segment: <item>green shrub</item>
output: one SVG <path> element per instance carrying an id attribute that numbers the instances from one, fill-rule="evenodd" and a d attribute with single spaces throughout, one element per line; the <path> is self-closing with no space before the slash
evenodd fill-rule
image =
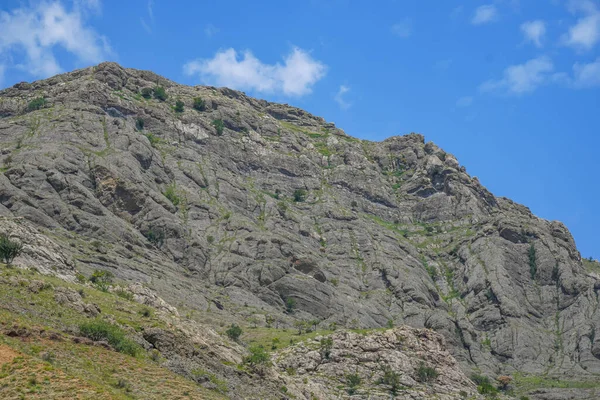
<path id="1" fill-rule="evenodd" d="M 420 382 L 424 383 L 432 381 L 434 381 L 438 376 L 439 375 L 435 368 L 427 366 L 426 366 L 422 361 L 416 371 L 417 379 Z"/>
<path id="2" fill-rule="evenodd" d="M 201 112 L 206 110 L 206 104 L 204 100 L 200 97 L 197 97 L 193 99 L 193 108 L 196 110 Z"/>
<path id="3" fill-rule="evenodd" d="M 215 128 L 218 136 L 222 136 L 223 135 L 224 127 L 224 122 L 220 119 L 217 119 L 213 120 L 212 124 Z"/>
<path id="4" fill-rule="evenodd" d="M 170 184 L 169 184 L 166 189 L 164 193 L 165 197 L 170 200 L 173 205 L 177 207 L 180 203 L 182 198 L 178 195 L 175 182 L 174 182 Z"/>
<path id="5" fill-rule="evenodd" d="M 4 262 L 5 264 L 10 265 L 14 259 L 20 255 L 23 249 L 22 243 L 10 239 L 6 234 L 2 233 L 0 236 L 0 257 Z"/>
<path id="6" fill-rule="evenodd" d="M 47 101 L 42 97 L 38 97 L 29 102 L 27 106 L 27 111 L 33 111 L 41 109 L 45 107 L 47 103 Z"/>
<path id="7" fill-rule="evenodd" d="M 76 274 L 76 280 L 80 283 L 82 284 L 86 282 L 87 279 L 86 279 L 85 275 L 79 272 L 79 273 Z"/>
<path id="8" fill-rule="evenodd" d="M 151 133 L 147 133 L 145 136 L 147 137 L 152 147 L 156 147 L 156 145 L 162 142 L 162 139 L 155 135 Z"/>
<path id="9" fill-rule="evenodd" d="M 361 384 L 361 379 L 359 375 L 357 374 L 350 374 L 346 375 L 346 383 L 348 387 L 347 392 L 348 390 L 348 394 L 352 395 L 357 392 L 356 391 L 357 387 Z"/>
<path id="10" fill-rule="evenodd" d="M 331 351 L 333 347 L 333 339 L 330 337 L 325 338 L 321 339 L 320 344 L 320 352 L 322 357 L 326 359 L 329 359 L 331 355 Z"/>
<path id="11" fill-rule="evenodd" d="M 302 189 L 299 189 L 295 190 L 293 195 L 295 203 L 296 202 L 304 202 L 306 198 L 307 194 L 306 190 Z"/>
<path id="12" fill-rule="evenodd" d="M 243 331 L 242 330 L 238 325 L 234 324 L 232 324 L 229 329 L 226 330 L 226 335 L 232 340 L 237 341 L 241 335 Z"/>
<path id="13" fill-rule="evenodd" d="M 147 98 L 145 99 L 149 99 L 152 97 L 153 93 L 153 89 L 149 87 L 146 87 L 142 89 L 141 92 L 142 97 Z"/>
<path id="14" fill-rule="evenodd" d="M 144 128 L 144 126 L 145 124 L 143 119 L 138 117 L 136 120 L 136 128 L 138 131 L 142 131 Z"/>
<path id="15" fill-rule="evenodd" d="M 109 287 L 113 280 L 114 276 L 110 271 L 100 270 L 95 270 L 92 274 L 89 279 L 96 288 L 104 292 L 107 292 Z"/>
<path id="16" fill-rule="evenodd" d="M 163 86 L 156 86 L 154 89 L 154 97 L 159 100 L 162 101 L 163 101 L 167 100 L 168 96 Z"/>
<path id="17" fill-rule="evenodd" d="M 148 318 L 150 318 L 152 315 L 152 310 L 150 308 L 146 307 L 144 307 L 141 311 L 140 313 L 143 317 Z"/>
<path id="18" fill-rule="evenodd" d="M 125 288 L 118 287 L 114 292 L 116 295 L 122 298 L 127 300 L 132 301 L 134 297 L 133 293 L 124 289 Z"/>
<path id="19" fill-rule="evenodd" d="M 400 375 L 396 372 L 392 370 L 389 366 L 383 368 L 384 375 L 380 378 L 379 383 L 385 385 L 389 386 L 390 393 L 395 396 L 396 396 L 399 390 L 403 388 L 400 382 Z"/>
<path id="20" fill-rule="evenodd" d="M 161 247 L 162 246 L 164 242 L 165 236 L 164 232 L 161 230 L 153 230 L 151 229 L 147 231 L 145 235 L 149 242 L 150 242 L 157 247 Z"/>
<path id="21" fill-rule="evenodd" d="M 537 271 L 537 266 L 536 251 L 534 246 L 532 242 L 531 244 L 528 252 L 530 271 L 531 279 L 535 279 Z"/>
<path id="22" fill-rule="evenodd" d="M 255 345 L 249 348 L 250 355 L 244 358 L 244 363 L 251 366 L 254 370 L 261 371 L 265 367 L 270 366 L 270 357 L 262 345 Z"/>
<path id="23" fill-rule="evenodd" d="M 184 102 L 180 100 L 177 100 L 175 104 L 174 111 L 178 113 L 182 113 L 184 110 Z"/>
<path id="24" fill-rule="evenodd" d="M 498 389 L 494 385 L 490 379 L 486 376 L 475 374 L 471 375 L 471 380 L 476 383 L 479 394 L 487 394 L 494 395 L 498 393 Z"/>
<path id="25" fill-rule="evenodd" d="M 124 331 L 120 328 L 105 321 L 98 319 L 90 321 L 87 321 L 81 324 L 79 328 L 81 335 L 95 341 L 107 341 L 116 351 L 133 356 L 136 356 L 140 351 L 140 346 L 133 341 L 127 338 Z"/>
<path id="26" fill-rule="evenodd" d="M 296 300 L 292 298 L 288 297 L 285 302 L 286 310 L 287 313 L 293 313 L 294 310 L 296 306 Z"/>

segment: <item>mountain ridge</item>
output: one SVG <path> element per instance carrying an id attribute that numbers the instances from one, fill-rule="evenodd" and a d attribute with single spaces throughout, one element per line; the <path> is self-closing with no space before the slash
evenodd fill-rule
<path id="1" fill-rule="evenodd" d="M 417 134 L 395 136 L 376 143 L 352 138 L 333 124 L 293 107 L 254 99 L 232 89 L 179 85 L 150 72 L 125 69 L 113 63 L 106 63 L 29 84 L 21 83 L 0 92 L 0 133 L 3 173 L 0 177 L 0 215 L 22 217 L 50 235 L 73 260 L 73 269 L 59 270 L 74 277 L 74 271 L 109 270 L 124 281 L 142 281 L 174 305 L 195 310 L 214 319 L 266 325 L 272 317 L 283 326 L 292 326 L 295 320 L 317 319 L 322 327 L 377 328 L 392 324 L 431 328 L 442 334 L 464 370 L 480 370 L 498 375 L 517 372 L 591 378 L 600 372 L 600 339 L 593 334 L 598 328 L 598 277 L 586 271 L 572 237 L 563 223 L 536 218 L 528 208 L 488 192 L 453 156 Z M 43 97 L 46 103 L 37 110 L 26 110 L 31 101 Z M 164 87 L 167 99 L 156 98 L 156 87 Z M 199 97 L 204 106 L 193 109 Z M 184 104 L 177 112 L 177 99 Z"/>

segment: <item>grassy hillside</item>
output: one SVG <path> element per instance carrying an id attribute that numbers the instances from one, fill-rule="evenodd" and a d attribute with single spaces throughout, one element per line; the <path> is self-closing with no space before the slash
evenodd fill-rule
<path id="1" fill-rule="evenodd" d="M 131 333 L 144 327 L 163 326 L 164 322 L 155 316 L 154 310 L 124 298 L 83 285 L 67 283 L 58 279 L 19 269 L 9 269 L 0 263 L 0 332 L 0 397 L 4 399 L 222 399 L 220 394 L 211 391 L 160 366 L 160 355 L 137 348 L 136 355 L 132 356 L 118 352 L 106 344 L 99 345 L 79 337 L 79 327 L 92 321 L 109 321 L 128 337 Z M 55 299 L 56 288 L 73 288 L 83 295 L 83 302 L 96 304 L 102 312 L 96 317 L 88 316 L 75 310 L 68 304 L 59 304 Z"/>

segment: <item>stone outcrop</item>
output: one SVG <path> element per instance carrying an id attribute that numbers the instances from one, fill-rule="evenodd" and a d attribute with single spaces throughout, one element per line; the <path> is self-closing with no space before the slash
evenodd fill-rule
<path id="1" fill-rule="evenodd" d="M 336 333 L 326 338 L 320 337 L 286 349 L 277 355 L 275 364 L 280 373 L 286 377 L 287 387 L 298 391 L 298 398 L 353 398 L 387 399 L 392 398 L 421 399 L 450 399 L 479 398 L 475 384 L 464 375 L 455 359 L 448 353 L 442 336 L 430 330 L 401 327 L 395 329 L 365 334 L 345 331 Z M 420 368 L 424 370 L 429 367 L 437 375 L 428 380 L 419 375 Z M 352 390 L 348 382 L 350 374 L 359 377 L 360 383 Z M 324 341 L 331 340 L 329 345 Z"/>

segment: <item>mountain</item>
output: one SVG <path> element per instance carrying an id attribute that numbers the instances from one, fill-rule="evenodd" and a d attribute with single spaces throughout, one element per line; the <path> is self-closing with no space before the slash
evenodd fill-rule
<path id="1" fill-rule="evenodd" d="M 90 276 L 96 271 L 110 271 L 124 287 L 136 283 L 159 298 L 188 320 L 221 333 L 234 322 L 259 342 L 276 330 L 302 328 L 298 321 L 310 321 L 319 330 L 351 329 L 377 333 L 379 328 L 404 326 L 396 329 L 427 328 L 436 332 L 465 374 L 510 375 L 531 398 L 598 398 L 600 359 L 599 264 L 588 261 L 584 264 L 568 229 L 561 222 L 539 219 L 526 207 L 492 194 L 451 155 L 416 133 L 375 142 L 356 139 L 325 120 L 293 107 L 255 99 L 226 88 L 182 86 L 150 72 L 123 68 L 110 62 L 32 83 L 21 83 L 0 92 L 0 214 L 5 222 L 0 228 L 25 243 L 23 255 L 14 260 L 16 266 L 36 268 L 41 274 L 57 276 L 75 285 L 75 276 Z M 189 377 L 190 371 L 170 358 L 168 368 Z M 230 361 L 240 362 L 245 350 L 237 347 Z M 337 332 L 335 342 L 355 340 Z M 170 347 L 182 364 L 186 356 Z M 296 364 L 294 370 L 312 371 Z"/>

